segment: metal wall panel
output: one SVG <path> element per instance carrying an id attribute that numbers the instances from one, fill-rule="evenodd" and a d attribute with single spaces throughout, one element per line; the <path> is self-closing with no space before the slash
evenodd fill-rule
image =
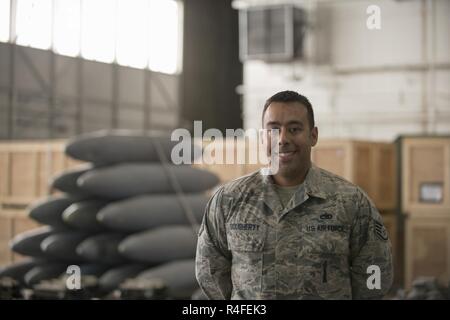
<path id="1" fill-rule="evenodd" d="M 145 72 L 149 72 L 149 71 L 130 68 L 123 67 L 119 67 L 119 102 L 138 104 L 143 104 L 145 95 L 144 90 L 145 86 L 144 82 Z"/>
<path id="2" fill-rule="evenodd" d="M 41 92 L 43 95 L 48 94 L 48 90 L 50 83 L 50 56 L 49 52 L 25 47 L 17 46 L 16 62 L 14 66 L 15 72 L 16 83 L 18 90 L 28 90 Z"/>
<path id="3" fill-rule="evenodd" d="M 74 58 L 66 57 L 57 55 L 55 61 L 56 62 L 55 69 L 55 76 L 56 80 L 55 87 L 56 96 L 77 97 L 78 93 L 77 82 L 77 76 L 78 60 Z"/>
<path id="4" fill-rule="evenodd" d="M 111 101 L 112 93 L 112 66 L 108 64 L 90 61 L 84 61 L 83 66 L 82 78 L 84 97 L 89 98 L 107 100 Z"/>
<path id="5" fill-rule="evenodd" d="M 57 55 L 53 52 L 0 43 L 0 139 L 30 139 L 67 138 L 80 133 L 103 129 L 119 128 L 134 129 L 152 128 L 163 129 L 174 128 L 178 123 L 179 103 L 179 75 L 169 75 L 154 73 L 148 70 L 142 70 Z M 152 120 L 153 114 L 159 114 L 161 109 L 164 115 Z M 11 78 L 11 65 L 14 71 Z M 13 100 L 9 98 L 13 92 Z"/>
<path id="6" fill-rule="evenodd" d="M 0 43 L 0 87 L 9 87 L 10 81 L 10 74 L 9 76 L 10 68 L 10 47 L 9 45 L 4 43 Z"/>

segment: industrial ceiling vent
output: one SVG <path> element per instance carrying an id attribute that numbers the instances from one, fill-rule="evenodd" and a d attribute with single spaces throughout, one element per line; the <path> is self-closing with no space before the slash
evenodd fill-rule
<path id="1" fill-rule="evenodd" d="M 306 27 L 306 14 L 305 10 L 291 5 L 280 5 L 276 6 L 267 6 L 249 7 L 240 9 L 239 16 L 240 50 L 240 57 L 242 61 L 251 60 L 261 60 L 271 62 L 278 62 L 289 61 L 302 58 L 304 53 L 304 35 Z"/>

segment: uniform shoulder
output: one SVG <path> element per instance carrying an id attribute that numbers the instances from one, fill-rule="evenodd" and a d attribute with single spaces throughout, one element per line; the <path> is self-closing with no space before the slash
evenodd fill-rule
<path id="1" fill-rule="evenodd" d="M 322 189 L 330 195 L 334 196 L 338 195 L 345 200 L 349 202 L 353 205 L 366 205 L 376 207 L 373 201 L 365 191 L 359 186 L 351 182 L 340 176 L 318 167 L 320 174 Z"/>
<path id="2" fill-rule="evenodd" d="M 366 195 L 364 191 L 360 187 L 353 183 L 338 175 L 326 170 L 321 168 L 317 168 L 320 176 L 320 179 L 322 183 L 322 187 L 330 194 L 336 194 L 336 193 L 352 195 L 357 196 Z"/>
<path id="3" fill-rule="evenodd" d="M 243 194 L 244 192 L 248 192 L 261 185 L 262 181 L 261 180 L 260 171 L 256 171 L 241 177 L 237 178 L 226 183 L 221 186 L 222 190 L 225 195 Z"/>

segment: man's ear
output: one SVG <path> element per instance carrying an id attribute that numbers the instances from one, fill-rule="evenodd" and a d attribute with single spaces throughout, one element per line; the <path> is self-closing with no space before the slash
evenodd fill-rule
<path id="1" fill-rule="evenodd" d="M 319 128 L 315 127 L 311 130 L 311 146 L 315 146 L 317 144 L 318 140 L 318 129 Z"/>

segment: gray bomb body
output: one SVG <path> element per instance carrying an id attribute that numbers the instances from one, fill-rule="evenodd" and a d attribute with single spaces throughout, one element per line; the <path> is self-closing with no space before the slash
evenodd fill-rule
<path id="1" fill-rule="evenodd" d="M 72 275 L 73 273 L 68 271 L 69 264 L 65 263 L 57 262 L 45 262 L 47 263 L 42 263 L 32 268 L 25 274 L 24 278 L 25 282 L 28 286 L 32 286 L 44 280 L 48 280 L 55 279 Z M 80 268 L 80 276 L 85 276 L 90 275 L 98 277 L 102 275 L 109 267 L 106 265 L 87 263 L 77 264 Z"/>
<path id="2" fill-rule="evenodd" d="M 48 226 L 41 227 L 26 231 L 19 234 L 14 237 L 9 243 L 11 250 L 15 252 L 26 256 L 37 257 L 49 257 L 41 248 L 41 242 L 48 237 L 56 233 L 56 230 Z"/>
<path id="3" fill-rule="evenodd" d="M 155 264 L 168 262 L 177 259 L 186 259 L 195 257 L 196 243 L 197 238 L 191 227 L 185 226 L 166 226 L 138 233 L 125 238 L 119 245 L 119 253 L 133 261 L 149 263 Z"/>
<path id="4" fill-rule="evenodd" d="M 134 277 L 141 272 L 149 268 L 148 265 L 142 264 L 128 264 L 113 268 L 112 268 L 105 272 L 99 279 L 99 285 L 100 289 L 104 292 L 109 292 L 119 287 L 119 285 L 127 279 Z"/>
<path id="5" fill-rule="evenodd" d="M 68 231 L 66 232 L 60 232 L 49 236 L 42 241 L 40 246 L 43 252 L 48 256 L 62 261 L 75 262 L 82 262 L 83 258 L 76 253 L 76 248 L 89 234 L 72 231 Z"/>
<path id="6" fill-rule="evenodd" d="M 62 218 L 62 214 L 64 210 L 68 207 L 75 201 L 73 198 L 66 196 L 51 196 L 43 200 L 37 202 L 32 205 L 29 212 L 29 217 L 38 222 L 44 224 L 56 227 L 67 227 L 67 225 L 63 222 Z"/>
<path id="7" fill-rule="evenodd" d="M 118 248 L 121 241 L 125 238 L 125 234 L 113 233 L 103 233 L 97 235 L 91 236 L 85 239 L 77 246 L 76 251 L 78 255 L 82 257 L 88 261 L 96 262 L 106 264 L 115 265 L 126 262 L 126 259 L 119 253 Z"/>
<path id="8" fill-rule="evenodd" d="M 107 202 L 102 201 L 98 200 L 87 200 L 85 201 L 77 202 L 72 204 L 64 210 L 62 214 L 62 218 L 65 223 L 70 226 L 76 229 L 81 231 L 92 232 L 97 232 L 104 231 L 105 227 L 100 224 L 97 220 L 97 213 L 104 207 Z"/>
<path id="9" fill-rule="evenodd" d="M 70 170 L 65 171 L 54 177 L 51 182 L 51 187 L 63 192 L 70 194 L 74 197 L 80 198 L 84 198 L 88 196 L 83 190 L 81 190 L 77 184 L 77 179 L 83 174 L 89 172 L 93 168 L 92 164 L 85 164 Z"/>
<path id="10" fill-rule="evenodd" d="M 98 221 L 105 226 L 114 230 L 128 232 L 137 232 L 165 225 L 176 225 L 189 224 L 189 221 L 180 202 L 180 199 L 174 194 L 162 194 L 160 195 L 145 195 L 111 203 L 100 210 L 97 216 Z M 184 199 L 200 225 L 208 199 L 207 195 L 201 194 L 185 194 Z"/>
<path id="11" fill-rule="evenodd" d="M 99 277 L 103 275 L 110 267 L 108 264 L 92 263 L 82 263 L 81 265 L 80 263 L 80 268 L 81 276 L 92 276 Z"/>
<path id="12" fill-rule="evenodd" d="M 103 130 L 95 132 L 80 135 L 68 141 L 65 150 L 66 154 L 76 159 L 82 160 L 93 163 L 97 165 L 109 165 L 128 162 L 156 162 L 161 161 L 154 143 L 159 143 L 165 157 L 170 160 L 172 148 L 179 142 L 171 140 L 169 135 L 157 135 L 147 136 L 142 132 L 130 130 Z"/>
<path id="13" fill-rule="evenodd" d="M 0 268 L 0 279 L 7 277 L 11 278 L 17 281 L 22 284 L 24 284 L 24 275 L 35 266 L 45 263 L 45 260 L 35 259 L 28 258 L 24 260 L 17 262 L 11 264 Z"/>
<path id="14" fill-rule="evenodd" d="M 144 271 L 137 276 L 137 279 L 161 279 L 167 287 L 168 293 L 169 296 L 176 299 L 190 298 L 194 291 L 198 290 L 198 284 L 195 277 L 195 263 L 193 259 L 188 259 L 184 260 L 179 260 L 170 262 Z"/>
<path id="15" fill-rule="evenodd" d="M 82 189 L 91 194 L 102 198 L 115 199 L 122 199 L 145 194 L 155 194 L 172 193 L 175 191 L 172 186 L 168 175 L 163 166 L 158 164 L 129 163 L 103 168 L 95 169 L 79 177 L 77 183 Z M 201 192 L 211 188 L 220 182 L 217 176 L 210 172 L 204 170 L 182 165 L 180 166 L 170 165 L 169 168 L 177 180 L 182 190 L 186 193 L 190 193 Z"/>
<path id="16" fill-rule="evenodd" d="M 61 263 L 51 262 L 39 265 L 32 268 L 24 275 L 24 280 L 27 285 L 31 287 L 32 286 L 39 283 L 40 281 L 52 279 L 57 278 L 65 272 L 67 268 L 67 264 Z"/>

